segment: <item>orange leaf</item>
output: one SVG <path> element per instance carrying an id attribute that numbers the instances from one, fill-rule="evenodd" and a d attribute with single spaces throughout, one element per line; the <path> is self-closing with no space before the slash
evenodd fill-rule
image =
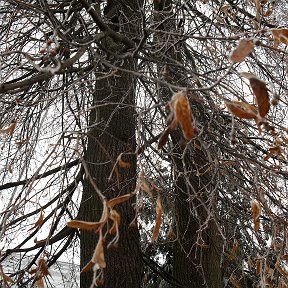
<path id="1" fill-rule="evenodd" d="M 169 133 L 170 134 L 172 129 L 171 128 L 170 126 L 166 128 L 161 135 L 158 142 L 158 148 L 159 150 L 163 148 L 168 141 L 169 137 Z"/>
<path id="2" fill-rule="evenodd" d="M 91 261 L 87 263 L 82 269 L 80 273 L 80 274 L 83 273 L 90 271 L 95 264 L 96 263 L 94 263 Z"/>
<path id="3" fill-rule="evenodd" d="M 76 228 L 86 230 L 97 230 L 102 224 L 103 226 L 104 221 L 94 222 L 90 222 L 78 220 L 72 220 L 68 222 L 67 221 L 67 226 L 71 228 Z"/>
<path id="4" fill-rule="evenodd" d="M 109 208 L 113 208 L 114 206 L 122 203 L 128 200 L 132 197 L 136 195 L 137 194 L 133 192 L 133 193 L 126 194 L 115 198 L 109 199 L 111 200 L 107 201 L 107 205 Z"/>
<path id="5" fill-rule="evenodd" d="M 28 230 L 33 230 L 35 228 L 39 228 L 43 225 L 44 219 L 44 214 L 42 208 L 38 219 L 35 223 L 33 227 Z"/>
<path id="6" fill-rule="evenodd" d="M 233 115 L 238 117 L 242 119 L 242 118 L 247 119 L 256 119 L 257 117 L 256 110 L 255 112 L 255 107 L 251 105 L 244 102 L 234 101 L 225 101 L 225 104 L 227 108 Z"/>
<path id="7" fill-rule="evenodd" d="M 238 281 L 235 277 L 231 276 L 230 276 L 229 280 L 233 286 L 235 288 L 241 288 L 241 283 L 240 285 L 239 279 Z"/>
<path id="8" fill-rule="evenodd" d="M 16 127 L 16 122 L 17 121 L 13 120 L 10 125 L 11 126 L 9 126 L 6 128 L 0 129 L 0 134 L 8 134 L 12 135 Z"/>
<path id="9" fill-rule="evenodd" d="M 36 281 L 35 283 L 37 288 L 45 288 L 44 282 L 42 277 L 39 277 Z"/>
<path id="10" fill-rule="evenodd" d="M 254 199 L 251 202 L 251 208 L 252 216 L 254 224 L 254 230 L 257 231 L 259 230 L 260 226 L 260 217 L 262 208 L 258 201 Z"/>
<path id="11" fill-rule="evenodd" d="M 273 28 L 272 33 L 275 39 L 274 46 L 274 48 L 277 48 L 280 43 L 281 42 L 286 45 L 288 45 L 288 30 L 287 28 L 284 28 L 280 29 L 274 29 Z"/>
<path id="12" fill-rule="evenodd" d="M 235 63 L 239 63 L 243 61 L 252 51 L 254 49 L 254 45 L 252 40 L 248 39 L 240 39 L 240 40 L 237 47 L 233 50 L 230 56 L 230 58 L 231 62 Z"/>
<path id="13" fill-rule="evenodd" d="M 161 221 L 162 215 L 162 206 L 161 202 L 160 193 L 158 193 L 156 208 L 156 221 L 151 240 L 153 241 L 157 240 L 159 233 L 162 220 Z"/>
<path id="14" fill-rule="evenodd" d="M 98 264 L 100 268 L 105 268 L 106 266 L 105 258 L 104 254 L 103 239 L 102 233 L 100 233 L 100 236 L 98 242 L 94 251 L 94 252 L 93 256 L 91 260 L 93 263 Z"/>
<path id="15" fill-rule="evenodd" d="M 171 106 L 173 110 L 175 116 L 175 120 L 180 123 L 184 136 L 187 140 L 191 140 L 195 135 L 197 130 L 196 129 L 193 125 L 191 114 L 191 110 L 190 105 L 185 92 L 181 91 L 173 96 L 171 100 Z"/>

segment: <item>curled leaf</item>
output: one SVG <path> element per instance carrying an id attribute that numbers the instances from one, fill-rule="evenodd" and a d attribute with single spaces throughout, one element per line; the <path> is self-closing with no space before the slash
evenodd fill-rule
<path id="1" fill-rule="evenodd" d="M 92 257 L 91 261 L 96 264 L 98 264 L 100 268 L 104 268 L 106 267 L 106 263 L 105 259 L 103 243 L 104 242 L 103 237 L 101 232 L 100 235 L 98 242 L 94 251 L 93 257 Z"/>
<path id="2" fill-rule="evenodd" d="M 260 217 L 262 208 L 260 204 L 257 200 L 253 199 L 251 202 L 251 209 L 252 215 L 254 226 L 254 230 L 257 231 L 259 230 L 260 226 Z"/>
<path id="3" fill-rule="evenodd" d="M 107 206 L 112 209 L 114 206 L 122 203 L 128 200 L 132 197 L 136 195 L 134 192 L 132 193 L 126 194 L 115 198 L 109 199 L 111 200 L 107 201 Z"/>
<path id="4" fill-rule="evenodd" d="M 42 276 L 46 276 L 50 275 L 50 272 L 48 270 L 47 264 L 45 259 L 44 258 L 40 258 L 38 261 L 38 268 L 41 273 Z"/>
<path id="5" fill-rule="evenodd" d="M 227 108 L 233 115 L 242 119 L 256 119 L 257 117 L 256 110 L 255 106 L 249 104 L 244 102 L 236 101 L 225 101 L 225 104 Z"/>
<path id="6" fill-rule="evenodd" d="M 172 97 L 171 102 L 171 106 L 174 113 L 175 121 L 177 121 L 180 125 L 182 129 L 184 136 L 187 140 L 191 140 L 195 135 L 197 130 L 196 129 L 193 125 L 191 114 L 191 110 L 190 105 L 185 92 L 182 91 L 177 93 Z"/>
<path id="7" fill-rule="evenodd" d="M 113 220 L 113 224 L 109 231 L 110 234 L 116 234 L 118 233 L 118 229 L 121 221 L 121 217 L 119 213 L 115 210 L 111 210 L 110 215 L 110 219 Z"/>
<path id="8" fill-rule="evenodd" d="M 158 193 L 156 207 L 156 221 L 152 236 L 151 240 L 153 241 L 157 240 L 159 233 L 162 220 L 161 221 L 162 215 L 162 207 L 160 193 Z"/>
<path id="9" fill-rule="evenodd" d="M 87 263 L 82 269 L 80 273 L 80 274 L 83 273 L 87 272 L 91 270 L 95 264 L 96 263 L 94 263 L 91 261 Z"/>
<path id="10" fill-rule="evenodd" d="M 251 53 L 254 48 L 254 45 L 252 40 L 250 39 L 240 39 L 240 40 L 237 46 L 232 52 L 230 56 L 230 58 L 231 62 L 235 63 L 239 63 L 245 60 L 246 57 Z"/>
<path id="11" fill-rule="evenodd" d="M 270 147 L 269 150 L 268 154 L 264 157 L 264 158 L 265 161 L 270 160 L 268 159 L 274 156 L 277 156 L 281 158 L 285 159 L 284 155 L 283 154 L 284 151 L 283 150 L 281 147 L 282 146 L 277 146 L 273 147 Z"/>
<path id="12" fill-rule="evenodd" d="M 70 220 L 72 221 L 67 222 L 67 226 L 71 228 L 76 228 L 86 230 L 96 230 L 103 225 L 104 222 L 103 221 L 95 222 L 90 222 L 78 220 Z"/>
<path id="13" fill-rule="evenodd" d="M 262 273 L 262 269 L 263 261 L 261 256 L 259 255 L 258 254 L 256 261 L 256 276 L 258 276 Z"/>
<path id="14" fill-rule="evenodd" d="M 13 120 L 10 125 L 6 128 L 0 129 L 0 134 L 8 134 L 12 135 L 16 127 L 16 122 L 17 121 Z"/>
<path id="15" fill-rule="evenodd" d="M 274 48 L 277 48 L 279 46 L 280 42 L 286 45 L 288 45 L 288 30 L 287 28 L 284 28 L 280 29 L 273 29 L 272 32 L 273 35 L 275 40 L 274 41 Z"/>
<path id="16" fill-rule="evenodd" d="M 44 221 L 44 214 L 42 208 L 38 219 L 35 223 L 31 229 L 28 230 L 33 230 L 35 228 L 39 228 L 43 225 Z"/>

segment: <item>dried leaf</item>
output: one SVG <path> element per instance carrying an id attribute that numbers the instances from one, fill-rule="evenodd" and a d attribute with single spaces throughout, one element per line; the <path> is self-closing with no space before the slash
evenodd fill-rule
<path id="1" fill-rule="evenodd" d="M 262 273 L 262 269 L 263 261 L 261 256 L 259 255 L 258 254 L 256 261 L 256 276 L 258 276 Z"/>
<path id="2" fill-rule="evenodd" d="M 16 127 L 16 122 L 17 121 L 13 120 L 10 125 L 11 126 L 9 126 L 6 128 L 0 129 L 0 134 L 8 134 L 12 135 Z"/>
<path id="3" fill-rule="evenodd" d="M 257 22 L 260 22 L 260 18 L 261 6 L 260 0 L 255 0 L 256 8 L 256 18 Z"/>
<path id="4" fill-rule="evenodd" d="M 225 104 L 227 108 L 233 115 L 242 119 L 256 119 L 257 117 L 256 111 L 255 107 L 251 105 L 244 102 L 234 101 L 225 101 Z"/>
<path id="5" fill-rule="evenodd" d="M 100 235 L 98 242 L 94 251 L 93 257 L 92 257 L 91 261 L 96 264 L 98 264 L 100 268 L 105 268 L 106 266 L 103 243 L 104 242 L 103 237 L 101 232 Z"/>
<path id="6" fill-rule="evenodd" d="M 2 278 L 4 282 L 5 283 L 9 283 L 7 282 L 14 283 L 15 281 L 13 279 L 6 274 L 5 274 L 1 265 L 0 266 L 0 275 Z"/>
<path id="7" fill-rule="evenodd" d="M 96 263 L 94 263 L 91 261 L 87 263 L 82 269 L 80 273 L 80 274 L 83 273 L 87 272 L 91 270 L 95 264 Z"/>
<path id="8" fill-rule="evenodd" d="M 232 248 L 230 252 L 229 259 L 231 261 L 235 259 L 236 253 L 238 249 L 238 245 L 239 247 L 237 239 L 234 238 L 233 244 Z"/>
<path id="9" fill-rule="evenodd" d="M 184 136 L 187 140 L 191 140 L 195 135 L 197 130 L 196 129 L 193 125 L 191 114 L 191 110 L 189 102 L 186 96 L 186 93 L 182 91 L 174 95 L 171 100 L 171 106 L 174 113 L 175 119 L 180 125 L 182 129 Z"/>
<path id="10" fill-rule="evenodd" d="M 78 220 L 72 220 L 68 222 L 67 221 L 67 226 L 71 228 L 76 228 L 86 230 L 94 230 L 96 231 L 104 223 L 103 221 L 95 222 L 90 222 Z"/>
<path id="11" fill-rule="evenodd" d="M 157 240 L 159 233 L 162 220 L 162 207 L 160 193 L 158 193 L 156 208 L 156 221 L 151 240 L 153 241 Z"/>
<path id="12" fill-rule="evenodd" d="M 140 189 L 145 192 L 152 198 L 153 198 L 153 195 L 146 180 L 143 171 L 140 176 Z"/>
<path id="13" fill-rule="evenodd" d="M 117 234 L 118 232 L 118 228 L 120 224 L 121 220 L 121 217 L 119 213 L 115 210 L 111 210 L 110 215 L 110 219 L 113 220 L 113 224 L 109 231 L 110 234 Z"/>
<path id="14" fill-rule="evenodd" d="M 131 168 L 131 163 L 127 162 L 122 160 L 120 156 L 118 159 L 118 162 L 117 162 L 120 167 L 123 168 L 127 169 Z"/>
<path id="15" fill-rule="evenodd" d="M 35 283 L 36 287 L 39 288 L 45 288 L 44 282 L 42 277 L 38 277 L 38 278 Z"/>
<path id="16" fill-rule="evenodd" d="M 44 258 L 40 258 L 38 261 L 38 268 L 41 273 L 41 275 L 46 276 L 50 275 L 50 272 L 48 270 L 47 264 L 45 259 Z"/>
<path id="17" fill-rule="evenodd" d="M 275 40 L 274 41 L 274 48 L 277 48 L 279 46 L 280 42 L 286 45 L 288 45 L 288 30 L 287 28 L 284 28 L 280 29 L 273 29 L 272 32 L 273 35 Z"/>
<path id="18" fill-rule="evenodd" d="M 254 230 L 257 231 L 259 230 L 260 226 L 260 217 L 262 208 L 260 204 L 257 200 L 253 199 L 251 202 L 251 209 L 252 215 L 254 226 Z"/>
<path id="19" fill-rule="evenodd" d="M 284 153 L 283 149 L 279 146 L 274 146 L 276 147 L 270 147 L 269 150 L 268 154 L 264 157 L 264 158 L 265 161 L 270 160 L 268 159 L 274 156 L 279 156 L 281 158 L 285 159 L 284 155 L 282 154 Z"/>
<path id="20" fill-rule="evenodd" d="M 233 286 L 233 287 L 237 288 L 241 288 L 241 286 L 240 281 L 235 278 L 234 276 L 230 276 L 229 280 Z"/>
<path id="21" fill-rule="evenodd" d="M 251 53 L 254 48 L 254 45 L 252 40 L 250 39 L 240 39 L 240 40 L 237 46 L 232 52 L 230 56 L 230 58 L 231 62 L 235 63 L 239 63 L 245 60 L 246 57 Z"/>
<path id="22" fill-rule="evenodd" d="M 169 133 L 170 134 L 172 129 L 171 128 L 170 126 L 166 128 L 161 135 L 158 142 L 158 148 L 159 150 L 163 148 L 168 141 L 169 137 Z"/>
<path id="23" fill-rule="evenodd" d="M 35 223 L 32 228 L 31 228 L 28 230 L 32 230 L 36 228 L 39 228 L 43 225 L 44 221 L 44 214 L 42 209 L 41 208 L 40 214 L 38 219 Z"/>
<path id="24" fill-rule="evenodd" d="M 137 194 L 133 192 L 128 194 L 127 194 L 114 198 L 113 198 L 108 201 L 107 202 L 107 206 L 112 209 L 114 206 L 122 203 L 128 200 L 132 197 L 136 195 Z"/>
<path id="25" fill-rule="evenodd" d="M 17 145 L 23 145 L 28 143 L 28 140 L 26 139 L 22 140 L 15 141 L 16 146 Z"/>

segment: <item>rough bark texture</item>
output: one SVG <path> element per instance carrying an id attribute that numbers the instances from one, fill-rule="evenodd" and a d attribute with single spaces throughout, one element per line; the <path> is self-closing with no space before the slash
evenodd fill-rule
<path id="1" fill-rule="evenodd" d="M 88 165 L 90 173 L 95 180 L 95 182 L 107 199 L 117 197 L 134 191 L 136 182 L 136 155 L 127 154 L 135 151 L 135 108 L 135 82 L 132 76 L 128 73 L 117 71 L 115 76 L 113 75 L 96 82 L 94 96 L 94 105 L 99 106 L 91 111 L 90 122 L 93 127 L 88 133 L 88 145 L 85 159 Z M 128 227 L 135 217 L 135 211 L 133 205 L 135 198 L 114 207 L 121 216 L 120 237 L 116 247 L 105 250 L 105 258 L 107 266 L 104 270 L 104 288 L 122 288 L 141 287 L 143 267 L 139 242 L 139 232 L 135 226 Z M 84 184 L 83 195 L 78 219 L 89 221 L 98 221 L 101 217 L 103 206 L 92 185 L 86 180 Z M 97 243 L 98 235 L 92 232 L 81 231 L 81 267 L 85 266 L 90 260 Z M 108 179 L 118 156 L 124 152 L 122 159 L 132 165 L 129 169 L 120 167 L 117 165 L 109 182 Z M 81 287 L 91 287 L 93 271 L 81 274 Z M 123 49 L 123 46 L 113 43 L 112 39 L 107 38 L 102 41 L 108 50 Z M 129 59 L 117 64 L 126 69 L 133 67 L 133 60 Z M 134 28 L 123 24 L 122 31 L 133 31 Z M 109 68 L 100 71 L 99 76 L 110 73 Z M 105 243 L 108 244 L 112 236 L 107 235 Z M 106 14 L 109 7 L 113 7 L 113 1 L 108 1 L 110 6 L 105 10 Z M 133 13 L 130 9 L 121 12 Z M 116 9 L 115 13 L 120 11 Z"/>

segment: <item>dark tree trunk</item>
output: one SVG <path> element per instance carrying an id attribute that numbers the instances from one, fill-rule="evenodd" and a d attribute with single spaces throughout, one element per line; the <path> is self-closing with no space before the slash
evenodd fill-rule
<path id="1" fill-rule="evenodd" d="M 94 101 L 95 109 L 91 110 L 90 123 L 92 127 L 88 133 L 88 144 L 85 158 L 90 174 L 99 188 L 108 200 L 134 191 L 136 182 L 136 168 L 135 141 L 136 122 L 135 115 L 135 79 L 127 72 L 115 71 L 103 68 L 97 76 L 108 75 L 95 83 Z M 139 235 L 138 228 L 133 225 L 128 226 L 135 218 L 134 198 L 114 207 L 121 216 L 120 237 L 116 246 L 109 249 L 105 248 L 106 267 L 104 271 L 104 288 L 134 288 L 141 287 L 142 281 L 143 266 L 139 241 Z M 101 217 L 103 205 L 89 181 L 85 180 L 79 216 L 79 220 L 98 221 Z M 98 240 L 98 235 L 92 232 L 81 231 L 80 245 L 81 261 L 82 268 L 90 261 Z M 80 283 L 83 288 L 90 287 L 93 279 L 93 271 L 81 274 Z M 124 49 L 123 45 L 116 43 L 108 37 L 101 42 L 109 50 Z M 115 165 L 117 158 L 123 152 L 122 160 L 131 163 L 131 168 L 122 168 L 118 165 Z M 130 59 L 114 64 L 126 69 L 133 68 L 134 60 Z M 126 36 L 136 30 L 131 22 L 121 26 L 121 31 L 127 31 Z M 122 12 L 127 12 L 127 18 L 133 21 L 133 15 L 128 15 L 135 11 L 127 6 L 123 6 Z M 113 17 L 113 13 L 118 13 L 119 9 L 109 12 L 110 7 L 113 7 L 113 1 L 109 1 L 109 7 L 106 8 L 105 13 L 109 13 L 109 18 Z M 107 245 L 111 239 L 109 234 L 104 241 Z M 121 25 L 120 18 L 117 24 Z M 112 177 L 108 180 L 110 173 Z"/>

